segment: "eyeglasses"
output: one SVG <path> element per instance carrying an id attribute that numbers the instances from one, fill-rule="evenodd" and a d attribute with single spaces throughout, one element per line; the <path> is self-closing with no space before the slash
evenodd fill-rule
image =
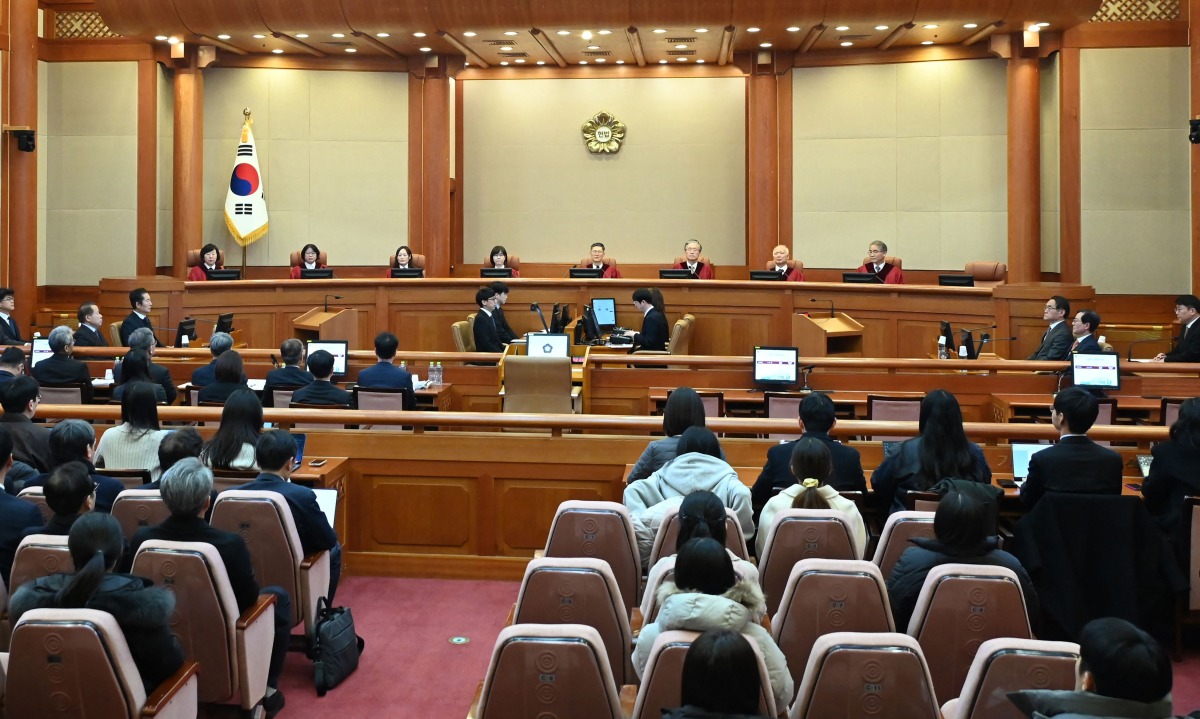
<path id="1" fill-rule="evenodd" d="M 1058 308 L 1054 305 L 1046 305 L 1044 309 L 1050 311 L 1056 311 Z"/>

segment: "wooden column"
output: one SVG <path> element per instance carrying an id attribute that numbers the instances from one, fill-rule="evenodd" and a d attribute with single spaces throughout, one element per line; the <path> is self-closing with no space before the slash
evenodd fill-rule
<path id="1" fill-rule="evenodd" d="M 1059 172 L 1060 184 L 1059 207 L 1059 265 L 1060 281 L 1066 283 L 1082 283 L 1081 258 L 1081 132 L 1080 109 L 1080 48 L 1062 48 L 1059 57 L 1059 94 L 1060 98 L 1059 119 Z"/>
<path id="2" fill-rule="evenodd" d="M 1008 258 L 1008 282 L 1036 282 L 1041 280 L 1040 130 L 1039 71 L 1038 46 L 1028 47 L 1022 34 L 1009 35 L 1008 72 L 1007 160 Z"/>
<path id="3" fill-rule="evenodd" d="M 1191 206 L 1190 222 L 1191 232 L 1191 294 L 1200 293 L 1200 229 L 1200 191 L 1200 145 L 1192 145 L 1190 149 L 1190 164 L 1191 184 L 1190 188 Z M 1190 21 L 1189 26 L 1190 91 L 1189 105 L 1191 117 L 1200 119 L 1200 0 L 1189 0 L 1188 4 Z"/>
<path id="4" fill-rule="evenodd" d="M 780 190 L 779 185 L 780 155 L 779 78 L 776 72 L 777 53 L 765 50 L 737 55 L 734 62 L 747 74 L 746 133 L 746 265 L 757 270 L 771 255 L 771 251 L 780 241 L 779 224 Z"/>
<path id="5" fill-rule="evenodd" d="M 409 170 L 409 243 L 415 252 L 426 254 L 427 275 L 437 277 L 449 277 L 452 252 L 451 247 L 450 105 L 450 76 L 456 67 L 461 67 L 462 60 L 445 56 L 425 57 L 426 65 L 411 69 L 409 100 L 410 155 Z"/>
<path id="6" fill-rule="evenodd" d="M 137 119 L 137 186 L 136 255 L 135 268 L 138 275 L 155 275 L 157 266 L 157 203 L 158 131 L 157 124 L 158 106 L 158 68 L 156 60 L 138 60 Z"/>
<path id="7" fill-rule="evenodd" d="M 200 248 L 203 243 L 202 205 L 203 193 L 203 73 L 194 48 L 176 61 L 174 85 L 173 210 L 173 242 L 172 275 L 183 277 L 186 273 L 186 254 L 189 248 Z"/>
<path id="8" fill-rule="evenodd" d="M 33 319 L 37 302 L 38 253 L 37 196 L 37 152 L 23 152 L 18 149 L 16 136 L 5 132 L 4 159 L 7 171 L 5 181 L 8 205 L 8 251 L 3 273 L 16 296 L 15 319 L 25 337 L 31 336 L 30 325 Z M 38 109 L 38 8 L 36 0 L 10 0 L 9 53 L 5 66 L 8 76 L 7 126 L 37 131 Z"/>

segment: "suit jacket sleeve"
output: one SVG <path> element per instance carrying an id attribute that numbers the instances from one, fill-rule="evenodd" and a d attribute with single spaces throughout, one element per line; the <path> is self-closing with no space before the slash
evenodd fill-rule
<path id="1" fill-rule="evenodd" d="M 1045 479 L 1046 469 L 1042 467 L 1043 459 L 1039 453 L 1030 457 L 1027 477 L 1020 490 L 1020 498 L 1026 511 L 1031 510 L 1045 493 Z"/>
<path id="2" fill-rule="evenodd" d="M 25 341 L 13 335 L 11 330 L 7 323 L 8 322 L 0 321 L 0 345 L 24 345 Z"/>
<path id="3" fill-rule="evenodd" d="M 260 589 L 255 577 L 253 567 L 249 553 L 244 541 L 240 537 L 236 537 L 236 541 L 227 541 L 220 549 L 238 606 L 241 613 L 256 602 Z"/>
<path id="4" fill-rule="evenodd" d="M 1063 320 L 1051 330 L 1038 350 L 1028 359 L 1035 360 L 1060 361 L 1069 358 L 1073 337 L 1067 323 Z"/>
<path id="5" fill-rule="evenodd" d="M 669 338 L 665 316 L 657 310 L 652 310 L 644 316 L 642 331 L 634 336 L 634 344 L 648 350 L 665 350 Z"/>
<path id="6" fill-rule="evenodd" d="M 500 309 L 492 315 L 496 320 L 498 336 L 502 343 L 507 343 L 516 339 L 517 335 L 507 321 L 505 313 Z"/>
<path id="7" fill-rule="evenodd" d="M 474 323 L 473 333 L 477 352 L 494 352 L 499 353 L 503 352 L 504 348 L 500 341 L 496 326 L 486 313 L 480 310 Z"/>
<path id="8" fill-rule="evenodd" d="M 836 455 L 834 461 L 834 471 L 838 478 L 838 484 L 836 488 L 840 491 L 858 491 L 863 492 L 867 490 L 865 476 L 861 463 L 861 456 L 857 450 L 842 445 L 838 454 L 842 455 L 840 463 Z"/>
<path id="9" fill-rule="evenodd" d="M 173 380 L 168 370 L 164 367 L 157 365 L 153 365 L 153 372 L 157 377 L 158 382 L 162 387 L 165 401 L 169 404 L 173 404 L 177 397 L 178 393 Z"/>
<path id="10" fill-rule="evenodd" d="M 1166 354 L 1165 361 L 1170 362 L 1200 362 L 1200 322 L 1196 322 L 1172 352 Z"/>
<path id="11" fill-rule="evenodd" d="M 331 549 L 339 543 L 336 533 L 329 523 L 318 505 L 315 494 L 311 490 L 304 493 L 303 498 L 297 497 L 296 505 L 299 509 L 305 526 L 305 531 L 300 532 L 302 542 L 306 554 Z"/>

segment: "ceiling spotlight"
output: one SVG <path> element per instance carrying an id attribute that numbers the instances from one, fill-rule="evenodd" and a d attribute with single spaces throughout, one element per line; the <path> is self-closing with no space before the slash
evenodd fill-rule
<path id="1" fill-rule="evenodd" d="M 414 32 L 413 35 L 414 37 L 421 38 L 426 37 L 426 33 L 422 32 Z"/>
<path id="2" fill-rule="evenodd" d="M 160 35 L 156 36 L 155 35 L 155 40 L 160 41 L 165 41 L 168 39 L 167 36 Z M 223 40 L 224 39 L 228 39 L 229 36 L 221 36 Z"/>
<path id="3" fill-rule="evenodd" d="M 266 36 L 262 34 L 254 34 L 252 37 L 255 39 L 265 39 Z"/>
<path id="4" fill-rule="evenodd" d="M 422 52 L 430 52 L 432 48 L 428 47 L 421 47 L 418 49 Z"/>
<path id="5" fill-rule="evenodd" d="M 277 49 L 272 49 L 272 53 L 277 54 L 281 54 L 285 51 L 282 49 Z"/>
<path id="6" fill-rule="evenodd" d="M 667 64 L 668 61 L 664 59 L 659 61 L 659 64 Z"/>
<path id="7" fill-rule="evenodd" d="M 933 45 L 934 43 L 933 41 L 927 40 L 920 43 L 923 45 Z"/>
<path id="8" fill-rule="evenodd" d="M 334 38 L 344 38 L 346 34 L 342 33 L 333 33 L 332 36 Z"/>
<path id="9" fill-rule="evenodd" d="M 174 36 L 171 36 L 167 38 L 167 42 L 170 44 L 178 44 L 180 41 L 180 39 Z"/>
<path id="10" fill-rule="evenodd" d="M 584 30 L 581 34 L 581 38 L 585 40 L 591 40 L 593 36 L 592 32 Z"/>
<path id="11" fill-rule="evenodd" d="M 939 25 L 933 24 L 927 24 L 922 27 L 925 29 L 937 29 Z"/>
<path id="12" fill-rule="evenodd" d="M 698 64 L 702 64 L 706 61 L 702 59 L 697 59 L 696 62 Z"/>
<path id="13" fill-rule="evenodd" d="M 510 62 L 506 61 L 502 61 L 500 64 L 503 66 L 508 66 Z"/>
<path id="14" fill-rule="evenodd" d="M 685 44 L 677 44 L 676 46 L 675 44 L 675 49 L 687 49 L 688 46 Z"/>
<path id="15" fill-rule="evenodd" d="M 586 47 L 589 50 L 599 50 L 601 46 L 594 45 L 590 45 Z"/>
<path id="16" fill-rule="evenodd" d="M 600 35 L 608 35 L 612 33 L 612 30 L 603 29 L 598 31 L 599 36 Z"/>
<path id="17" fill-rule="evenodd" d="M 350 53 L 355 53 L 357 52 L 356 48 L 347 48 L 346 47 L 345 52 Z"/>
<path id="18" fill-rule="evenodd" d="M 622 65 L 626 61 L 622 60 L 617 60 L 615 64 Z"/>
<path id="19" fill-rule="evenodd" d="M 753 33 L 761 31 L 760 30 L 760 28 L 756 27 L 749 27 L 745 29 L 748 31 L 747 32 Z"/>
<path id="20" fill-rule="evenodd" d="M 874 29 L 878 31 L 884 31 L 889 29 L 889 26 L 885 25 L 876 25 Z"/>
<path id="21" fill-rule="evenodd" d="M 978 23 L 968 23 L 963 26 L 966 29 L 974 29 L 978 27 Z"/>
<path id="22" fill-rule="evenodd" d="M 504 35 L 509 36 L 514 36 L 518 35 L 518 32 L 514 31 L 506 31 L 505 30 Z"/>
<path id="23" fill-rule="evenodd" d="M 221 34 L 216 37 L 221 40 L 227 40 L 231 39 L 231 36 L 227 34 Z M 164 38 L 155 38 L 158 39 L 166 39 Z"/>
<path id="24" fill-rule="evenodd" d="M 1041 27 L 1035 24 L 1030 26 L 1025 29 L 1029 32 L 1039 32 L 1041 28 Z"/>
<path id="25" fill-rule="evenodd" d="M 1050 23 L 1046 22 L 1038 22 L 1040 23 L 1036 23 L 1036 26 L 1042 28 L 1051 26 L 1050 25 Z"/>
<path id="26" fill-rule="evenodd" d="M 390 37 L 390 33 L 382 32 L 376 34 L 376 37 L 381 39 Z M 420 35 L 424 37 L 424 34 Z"/>
<path id="27" fill-rule="evenodd" d="M 565 36 L 570 35 L 570 31 L 566 30 L 561 30 L 557 31 L 557 34 L 561 36 Z"/>
<path id="28" fill-rule="evenodd" d="M 697 28 L 696 27 L 695 32 L 700 33 L 704 33 L 708 32 L 708 28 Z"/>
<path id="29" fill-rule="evenodd" d="M 790 26 L 785 29 L 789 32 L 798 32 L 801 28 L 797 26 Z"/>
<path id="30" fill-rule="evenodd" d="M 587 65 L 588 63 L 589 62 L 585 60 L 582 60 L 578 62 L 582 65 Z"/>
<path id="31" fill-rule="evenodd" d="M 509 52 L 513 50 L 514 49 L 510 46 L 503 46 L 498 49 L 503 52 Z"/>
<path id="32" fill-rule="evenodd" d="M 677 57 L 676 60 L 680 62 L 686 62 L 688 58 L 684 57 Z"/>
<path id="33" fill-rule="evenodd" d="M 760 43 L 760 47 L 763 48 L 768 48 L 772 47 L 772 43 L 768 42 L 763 42 L 765 43 Z"/>
<path id="34" fill-rule="evenodd" d="M 302 39 L 306 39 L 310 36 L 309 35 L 305 33 L 300 33 L 296 35 L 297 38 Z"/>
<path id="35" fill-rule="evenodd" d="M 518 64 L 522 64 L 526 62 L 524 59 L 517 59 L 514 61 Z"/>
<path id="36" fill-rule="evenodd" d="M 542 66 L 540 65 L 545 65 L 545 61 L 537 61 L 537 65 Z"/>
<path id="37" fill-rule="evenodd" d="M 478 34 L 477 33 L 473 31 L 467 31 L 463 33 L 465 37 L 474 37 Z"/>
<path id="38" fill-rule="evenodd" d="M 839 26 L 835 27 L 835 30 L 843 32 L 850 30 L 849 26 L 841 25 L 843 26 Z"/>
<path id="39" fill-rule="evenodd" d="M 844 41 L 839 44 L 843 47 L 848 47 L 853 46 L 854 43 L 850 41 Z"/>
<path id="40" fill-rule="evenodd" d="M 667 29 L 657 28 L 653 30 L 653 33 L 658 34 L 662 34 L 667 32 Z"/>
<path id="41" fill-rule="evenodd" d="M 605 63 L 607 59 L 603 58 L 598 58 L 594 60 L 597 63 Z"/>

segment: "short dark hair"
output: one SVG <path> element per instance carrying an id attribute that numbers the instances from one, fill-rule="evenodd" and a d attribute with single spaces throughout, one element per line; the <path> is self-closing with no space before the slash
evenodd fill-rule
<path id="1" fill-rule="evenodd" d="M 282 361 L 286 364 L 298 364 L 304 352 L 304 345 L 299 339 L 291 338 L 282 342 L 280 346 L 280 352 Z"/>
<path id="2" fill-rule="evenodd" d="M 6 383 L 0 391 L 0 403 L 5 413 L 23 413 L 30 402 L 36 400 L 40 392 L 40 386 L 36 379 L 26 375 L 21 375 Z"/>
<path id="3" fill-rule="evenodd" d="M 805 432 L 826 433 L 833 427 L 835 420 L 835 407 L 828 395 L 822 392 L 813 392 L 799 402 L 799 416 L 804 426 Z"/>
<path id="4" fill-rule="evenodd" d="M 1070 311 L 1070 303 L 1068 299 L 1060 295 L 1054 295 L 1049 299 L 1055 303 L 1056 309 L 1064 311 L 1064 315 L 1069 315 Z"/>
<path id="5" fill-rule="evenodd" d="M 48 440 L 51 459 L 54 467 L 73 461 L 87 461 L 87 450 L 95 443 L 95 432 L 91 425 L 82 420 L 74 419 L 68 419 L 57 423 L 50 431 Z"/>
<path id="6" fill-rule="evenodd" d="M 332 354 L 325 350 L 317 350 L 308 356 L 307 363 L 309 371 L 318 379 L 327 379 L 332 375 L 334 367 L 334 358 Z"/>
<path id="7" fill-rule="evenodd" d="M 1081 661 L 1079 670 L 1090 672 L 1095 681 L 1094 692 L 1102 696 L 1142 703 L 1158 702 L 1171 691 L 1173 680 L 1170 660 L 1158 642 L 1150 635 L 1124 619 L 1107 617 L 1093 620 L 1083 627 L 1079 639 Z"/>
<path id="8" fill-rule="evenodd" d="M 882 241 L 877 240 L 869 243 L 868 247 L 878 247 L 882 251 L 886 253 L 888 250 L 887 244 Z"/>
<path id="9" fill-rule="evenodd" d="M 680 436 L 677 446 L 678 455 L 695 452 L 717 458 L 721 458 L 721 450 L 718 439 L 712 431 L 703 426 L 693 426 L 686 429 Z"/>
<path id="10" fill-rule="evenodd" d="M 214 251 L 218 252 L 217 263 L 219 264 L 221 260 L 221 253 L 218 247 L 212 243 L 207 243 L 201 248 L 200 253 L 201 262 L 202 264 L 204 255 Z"/>
<path id="11" fill-rule="evenodd" d="M 698 537 L 689 540 L 680 547 L 676 557 L 675 572 L 675 583 L 679 589 L 713 595 L 721 595 L 734 586 L 737 580 L 729 554 L 724 545 L 709 537 Z"/>
<path id="12" fill-rule="evenodd" d="M 158 455 L 160 470 L 164 473 L 180 460 L 189 457 L 198 457 L 203 447 L 204 440 L 196 429 L 192 427 L 184 427 L 173 431 L 166 435 L 159 444 Z"/>
<path id="13" fill-rule="evenodd" d="M 214 374 L 217 382 L 228 383 L 240 383 L 244 373 L 243 368 L 244 364 L 240 353 L 235 350 L 227 350 L 218 357 L 214 364 Z"/>
<path id="14" fill-rule="evenodd" d="M 758 662 L 755 651 L 745 636 L 734 630 L 707 630 L 691 644 L 685 656 L 682 672 L 681 689 L 682 704 L 694 706 L 717 715 L 757 715 L 762 689 Z"/>
<path id="15" fill-rule="evenodd" d="M 307 243 L 301 248 L 300 253 L 300 262 L 303 263 L 304 261 L 303 257 L 307 250 L 312 249 L 317 256 L 315 262 L 319 263 L 320 259 L 320 250 L 315 244 L 311 243 Z"/>
<path id="16" fill-rule="evenodd" d="M 93 314 L 93 307 L 98 311 L 98 306 L 94 303 L 86 303 L 79 306 L 77 313 L 77 319 L 80 324 L 84 323 L 87 317 Z"/>
<path id="17" fill-rule="evenodd" d="M 78 514 L 85 501 L 91 496 L 95 488 L 87 466 L 81 461 L 72 461 L 61 465 L 52 472 L 45 482 L 43 491 L 48 506 L 58 515 L 68 516 Z"/>
<path id="18" fill-rule="evenodd" d="M 506 294 L 510 292 L 509 286 L 503 282 L 499 281 L 494 281 L 486 285 L 497 294 Z"/>
<path id="19" fill-rule="evenodd" d="M 394 334 L 390 332 L 382 332 L 375 337 L 374 343 L 376 356 L 383 360 L 391 360 L 396 354 L 399 343 L 398 337 Z"/>
<path id="20" fill-rule="evenodd" d="M 1085 310 L 1080 313 L 1080 322 L 1088 326 L 1089 330 L 1089 333 L 1095 333 L 1099 328 L 1101 321 L 1100 315 L 1096 312 L 1092 310 Z"/>
<path id="21" fill-rule="evenodd" d="M 1095 422 L 1099 412 L 1097 399 L 1087 390 L 1077 387 L 1070 387 L 1059 392 L 1054 397 L 1053 406 L 1056 411 L 1062 415 L 1070 432 L 1076 434 L 1085 434 Z"/>
<path id="22" fill-rule="evenodd" d="M 0 364 L 11 366 L 18 366 L 25 363 L 26 359 L 26 354 L 22 348 L 18 346 L 8 346 L 0 354 Z"/>
<path id="23" fill-rule="evenodd" d="M 952 548 L 975 548 L 987 538 L 990 529 L 994 524 L 994 510 L 985 503 L 971 494 L 955 490 L 942 497 L 937 506 L 934 521 L 934 533 L 939 542 Z"/>
<path id="24" fill-rule="evenodd" d="M 690 427 L 697 426 L 705 427 L 706 419 L 703 403 L 697 392 L 689 387 L 679 387 L 669 393 L 666 402 L 663 415 L 663 432 L 668 437 L 677 437 Z"/>
<path id="25" fill-rule="evenodd" d="M 603 250 L 607 250 L 605 246 L 602 242 L 593 242 L 590 246 L 589 250 L 594 249 L 598 247 Z"/>
<path id="26" fill-rule="evenodd" d="M 262 471 L 273 472 L 282 469 L 288 461 L 295 457 L 297 450 L 296 442 L 289 432 L 277 429 L 265 432 L 258 438 L 255 451 L 256 461 Z"/>
<path id="27" fill-rule="evenodd" d="M 476 292 L 475 299 L 476 303 L 480 308 L 486 300 L 490 299 L 496 295 L 496 292 L 489 287 L 482 287 Z"/>
<path id="28" fill-rule="evenodd" d="M 0 302 L 12 296 L 15 300 L 15 293 L 13 289 L 6 287 L 0 287 Z"/>
<path id="29" fill-rule="evenodd" d="M 648 288 L 639 288 L 633 292 L 632 299 L 633 302 L 644 302 L 653 304 L 653 296 Z"/>
<path id="30" fill-rule="evenodd" d="M 503 254 L 505 258 L 505 263 L 507 267 L 509 256 L 507 250 L 502 246 L 498 245 L 493 247 L 488 256 L 489 263 L 494 267 L 494 256 L 497 254 Z"/>
<path id="31" fill-rule="evenodd" d="M 143 296 L 147 295 L 148 291 L 142 286 L 131 291 L 128 296 L 131 308 L 135 308 L 137 304 L 143 301 Z"/>
<path id="32" fill-rule="evenodd" d="M 1184 306 L 1200 312 L 1200 299 L 1191 294 L 1184 294 L 1175 298 L 1174 306 Z"/>

